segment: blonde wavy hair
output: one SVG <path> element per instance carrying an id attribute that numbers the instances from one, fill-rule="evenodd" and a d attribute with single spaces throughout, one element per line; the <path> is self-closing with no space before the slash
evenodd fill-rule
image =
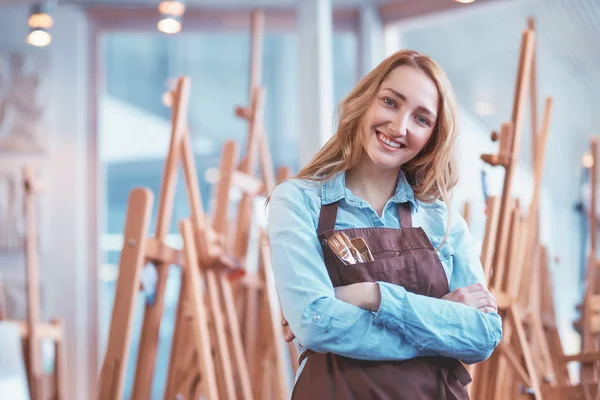
<path id="1" fill-rule="evenodd" d="M 338 110 L 338 126 L 336 132 L 311 160 L 294 178 L 318 181 L 328 180 L 336 174 L 354 168 L 359 162 L 364 152 L 360 131 L 366 111 L 374 100 L 382 83 L 394 68 L 406 65 L 420 70 L 429 76 L 436 85 L 440 96 L 436 124 L 431 138 L 418 155 L 401 167 L 418 200 L 425 203 L 431 203 L 441 199 L 450 211 L 450 192 L 458 180 L 454 148 L 454 143 L 458 132 L 456 120 L 456 101 L 453 89 L 446 75 L 439 65 L 430 57 L 411 50 L 403 50 L 395 53 L 384 60 L 358 83 L 351 92 L 340 104 Z"/>
<path id="2" fill-rule="evenodd" d="M 458 132 L 456 119 L 456 101 L 453 89 L 446 75 L 439 65 L 430 57 L 411 50 L 403 50 L 395 53 L 384 60 L 359 82 L 338 107 L 338 126 L 335 133 L 306 166 L 301 169 L 298 174 L 290 179 L 302 179 L 316 181 L 325 181 L 337 174 L 354 168 L 360 161 L 364 151 L 360 131 L 365 114 L 379 91 L 382 83 L 395 68 L 406 65 L 420 70 L 429 76 L 436 85 L 440 96 L 436 123 L 432 136 L 419 154 L 401 167 L 418 200 L 425 203 L 432 203 L 441 199 L 446 205 L 451 216 L 450 192 L 458 180 L 457 169 L 454 150 L 454 144 Z M 448 237 L 449 229 L 447 229 L 445 237 L 438 247 L 441 247 Z M 451 217 L 447 222 L 449 228 Z"/>

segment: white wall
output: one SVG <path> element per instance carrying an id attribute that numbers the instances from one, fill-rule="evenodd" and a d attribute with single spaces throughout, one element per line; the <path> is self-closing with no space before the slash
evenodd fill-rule
<path id="1" fill-rule="evenodd" d="M 54 17 L 53 41 L 48 48 L 39 49 L 28 46 L 24 42 L 28 12 L 25 6 L 0 6 L 0 50 L 22 52 L 33 55 L 33 59 L 45 73 L 43 85 L 46 90 L 46 130 L 48 148 L 44 158 L 36 162 L 44 169 L 43 174 L 47 187 L 41 212 L 45 224 L 43 234 L 44 250 L 40 256 L 40 278 L 44 293 L 42 300 L 42 318 L 62 317 L 66 323 L 68 383 L 68 399 L 89 399 L 90 373 L 96 373 L 87 368 L 95 359 L 93 342 L 88 341 L 95 330 L 95 323 L 90 318 L 88 298 L 89 289 L 88 274 L 90 266 L 88 262 L 88 221 L 86 177 L 88 173 L 87 120 L 87 30 L 86 17 L 79 12 L 63 5 Z M 19 254 L 8 256 L 0 254 L 0 271 L 4 272 L 8 280 L 22 276 L 23 257 Z M 32 157 L 9 156 L 0 153 L 0 166 L 18 167 Z"/>

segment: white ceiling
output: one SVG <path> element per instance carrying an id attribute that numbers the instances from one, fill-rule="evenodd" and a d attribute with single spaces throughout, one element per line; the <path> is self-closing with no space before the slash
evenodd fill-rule
<path id="1" fill-rule="evenodd" d="M 289 6 L 297 4 L 299 0 L 186 0 L 186 4 L 190 5 L 205 6 L 234 7 L 266 7 Z M 158 4 L 159 0 L 53 0 L 59 4 L 70 4 L 93 5 L 153 5 Z M 401 2 L 406 0 L 332 0 L 332 4 L 342 6 L 351 5 L 380 4 L 394 2 Z M 0 5 L 18 5 L 39 3 L 41 0 L 0 0 Z"/>

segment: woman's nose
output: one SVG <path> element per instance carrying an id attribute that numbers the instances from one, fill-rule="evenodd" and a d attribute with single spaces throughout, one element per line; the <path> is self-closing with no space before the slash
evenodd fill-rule
<path id="1" fill-rule="evenodd" d="M 406 136 L 408 129 L 409 118 L 407 114 L 400 114 L 397 119 L 390 124 L 390 133 L 394 136 L 399 137 Z"/>

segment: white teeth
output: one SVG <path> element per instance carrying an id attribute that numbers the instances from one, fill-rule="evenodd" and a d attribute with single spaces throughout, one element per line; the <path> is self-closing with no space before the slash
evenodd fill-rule
<path id="1" fill-rule="evenodd" d="M 401 146 L 401 144 L 388 140 L 383 134 L 377 133 L 377 134 L 380 139 L 381 140 L 388 145 L 395 148 L 400 148 Z"/>

